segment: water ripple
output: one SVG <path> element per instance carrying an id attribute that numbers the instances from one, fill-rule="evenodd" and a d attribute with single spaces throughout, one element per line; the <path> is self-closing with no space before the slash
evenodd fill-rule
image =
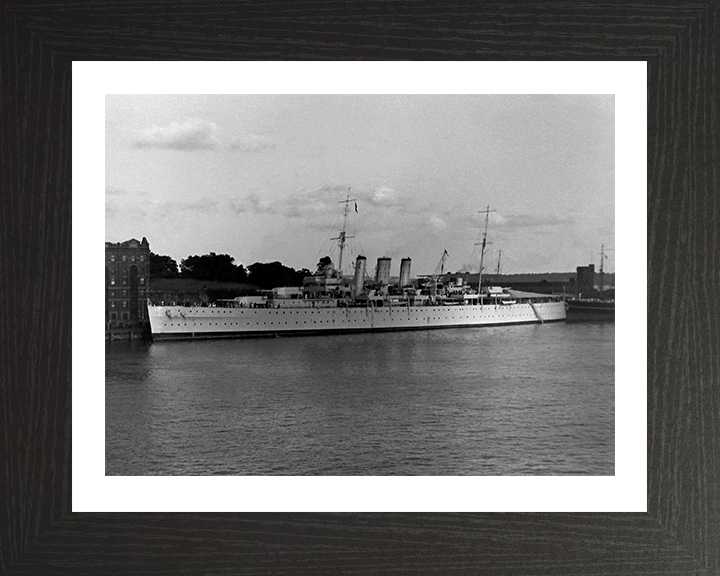
<path id="1" fill-rule="evenodd" d="M 106 474 L 113 475 L 613 475 L 614 471 L 614 324 L 556 324 L 551 325 L 270 339 L 159 343 L 149 346 L 112 343 L 106 350 Z"/>

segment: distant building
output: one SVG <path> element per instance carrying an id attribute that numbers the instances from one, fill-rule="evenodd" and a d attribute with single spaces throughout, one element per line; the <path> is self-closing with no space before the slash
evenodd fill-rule
<path id="1" fill-rule="evenodd" d="M 105 315 L 106 327 L 138 325 L 147 322 L 147 307 L 150 251 L 147 239 L 143 237 L 142 241 L 132 239 L 118 243 L 105 242 L 105 249 L 106 268 L 105 273 L 106 295 Z"/>
<path id="2" fill-rule="evenodd" d="M 595 289 L 595 275 L 594 264 L 583 267 L 581 266 L 577 267 L 576 282 L 576 291 L 579 293 L 586 292 L 593 292 Z"/>

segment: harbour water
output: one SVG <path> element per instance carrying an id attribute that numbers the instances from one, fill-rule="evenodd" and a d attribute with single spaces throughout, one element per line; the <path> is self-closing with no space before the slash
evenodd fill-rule
<path id="1" fill-rule="evenodd" d="M 183 342 L 138 343 L 112 342 L 106 345 L 106 475 L 614 475 L 614 322 L 587 322 L 304 337 Z"/>

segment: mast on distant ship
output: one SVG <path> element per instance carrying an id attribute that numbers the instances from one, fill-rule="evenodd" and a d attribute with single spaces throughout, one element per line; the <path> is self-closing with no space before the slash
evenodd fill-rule
<path id="1" fill-rule="evenodd" d="M 498 261 L 496 275 L 500 276 L 501 266 L 501 261 L 502 249 L 500 249 L 499 252 L 498 257 Z"/>
<path id="2" fill-rule="evenodd" d="M 348 188 L 348 193 L 345 200 L 337 202 L 345 204 L 343 220 L 343 225 L 338 237 L 330 239 L 334 240 L 338 240 L 338 245 L 340 249 L 338 267 L 338 268 L 341 277 L 342 275 L 342 269 L 343 255 L 346 239 L 350 238 L 354 238 L 354 236 L 346 236 L 346 227 L 349 208 L 349 202 L 356 202 L 356 199 L 350 199 L 349 192 L 350 188 Z M 354 205 L 357 212 L 357 204 Z"/>
<path id="3" fill-rule="evenodd" d="M 600 294 L 599 295 L 602 300 L 603 287 L 604 273 L 603 265 L 604 257 L 604 244 L 601 245 L 600 264 L 600 291 L 599 289 Z"/>
<path id="4" fill-rule="evenodd" d="M 486 246 L 488 244 L 487 239 L 487 233 L 489 218 L 489 213 L 497 211 L 495 209 L 491 210 L 488 205 L 485 211 L 479 211 L 480 214 L 485 214 L 484 231 L 482 241 L 480 244 L 481 245 L 480 256 L 480 267 L 478 281 L 478 295 L 481 295 L 482 277 L 484 262 L 484 258 Z"/>
<path id="5" fill-rule="evenodd" d="M 600 270 L 600 298 L 604 300 L 604 261 L 607 257 L 605 254 L 604 244 L 602 244 L 601 247 Z"/>

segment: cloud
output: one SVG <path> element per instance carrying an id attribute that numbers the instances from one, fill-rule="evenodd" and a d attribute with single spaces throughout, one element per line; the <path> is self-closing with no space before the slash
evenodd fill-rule
<path id="1" fill-rule="evenodd" d="M 343 208 L 341 204 L 348 192 L 348 184 L 326 183 L 318 188 L 295 193 L 278 199 L 266 200 L 256 193 L 230 200 L 230 208 L 239 213 L 273 214 L 293 218 L 305 218 L 311 226 L 313 221 L 331 216 L 340 216 Z M 419 204 L 410 204 L 396 193 L 389 185 L 373 188 L 349 188 L 351 199 L 355 199 L 361 214 L 373 213 L 376 219 L 387 216 L 400 206 L 407 206 L 406 214 L 420 212 Z M 436 221 L 430 221 L 436 227 L 443 228 L 448 225 L 438 217 Z M 350 203 L 350 211 L 354 209 L 354 202 Z"/>
<path id="2" fill-rule="evenodd" d="M 307 195 L 295 195 L 273 200 L 266 200 L 261 198 L 256 194 L 251 194 L 247 196 L 235 198 L 230 201 L 230 207 L 239 213 L 282 215 L 288 218 L 311 218 L 324 215 L 329 212 L 331 204 L 323 199 Z M 333 208 L 337 209 L 336 204 L 332 204 Z"/>
<path id="3" fill-rule="evenodd" d="M 111 196 L 106 197 L 105 206 L 105 215 L 107 219 L 120 220 L 137 224 L 141 222 L 176 221 L 180 219 L 193 219 L 196 215 L 210 213 L 216 210 L 218 202 L 210 198 L 199 198 L 195 200 L 165 200 L 161 201 L 144 198 L 137 198 L 131 193 L 127 195 Z"/>
<path id="4" fill-rule="evenodd" d="M 435 228 L 439 230 L 443 230 L 443 229 L 447 228 L 447 223 L 441 218 L 433 214 L 428 219 L 429 223 Z"/>
<path id="5" fill-rule="evenodd" d="M 140 136 L 132 143 L 135 148 L 150 148 L 167 149 L 183 151 L 202 150 L 211 150 L 219 147 L 219 141 L 217 136 L 218 128 L 216 124 L 198 119 L 190 119 L 183 122 L 175 122 L 163 127 L 155 125 L 141 132 Z"/>
<path id="6" fill-rule="evenodd" d="M 259 198 L 257 194 L 251 194 L 244 197 L 237 197 L 230 200 L 230 207 L 238 213 L 279 213 L 275 205 L 271 202 Z"/>
<path id="7" fill-rule="evenodd" d="M 136 223 L 147 218 L 151 206 L 146 202 L 136 202 L 130 201 L 125 197 L 108 197 L 105 201 L 105 217 L 109 220 L 113 220 Z"/>
<path id="8" fill-rule="evenodd" d="M 230 145 L 230 149 L 242 152 L 260 152 L 264 150 L 273 149 L 276 147 L 275 143 L 270 137 L 263 135 L 249 134 L 234 138 Z"/>
<path id="9" fill-rule="evenodd" d="M 323 193 L 330 193 L 332 194 L 337 193 L 348 192 L 350 187 L 346 184 L 339 184 L 335 183 L 331 184 L 327 183 L 317 189 L 318 192 Z"/>
<path id="10" fill-rule="evenodd" d="M 463 211 L 459 208 L 455 208 L 456 219 L 458 223 L 470 228 L 477 230 L 481 230 L 484 226 L 485 214 L 481 213 L 477 210 Z M 504 219 L 495 212 L 489 213 L 489 226 L 494 227 L 503 223 Z"/>
<path id="11" fill-rule="evenodd" d="M 191 201 L 163 201 L 154 206 L 156 212 L 159 213 L 169 214 L 176 213 L 205 213 L 213 211 L 217 205 L 217 201 L 212 199 L 203 198 Z"/>
<path id="12" fill-rule="evenodd" d="M 326 184 L 319 188 L 312 190 L 299 192 L 276 199 L 268 200 L 262 198 L 262 194 L 256 192 L 243 197 L 236 197 L 230 201 L 230 207 L 238 213 L 254 213 L 282 215 L 289 218 L 309 218 L 334 213 L 339 214 L 341 209 L 338 205 L 341 191 L 347 193 L 347 185 Z"/>
<path id="13" fill-rule="evenodd" d="M 402 205 L 403 201 L 392 187 L 383 185 L 375 188 L 351 188 L 350 191 L 351 196 L 357 199 L 359 204 L 372 207 L 387 208 L 396 207 Z M 335 193 L 348 192 L 348 185 L 326 185 L 321 189 L 327 192 Z"/>
<path id="14" fill-rule="evenodd" d="M 315 193 L 323 195 L 327 197 L 332 197 L 332 202 L 336 202 L 339 195 L 349 193 L 351 197 L 357 199 L 359 205 L 385 208 L 401 206 L 406 203 L 397 193 L 392 187 L 385 185 L 373 188 L 359 187 L 351 187 L 347 184 L 337 183 L 328 183 L 320 187 Z M 412 210 L 413 206 L 407 205 L 408 210 Z"/>
<path id="15" fill-rule="evenodd" d="M 394 189 L 388 186 L 380 186 L 382 187 L 375 188 L 369 196 L 368 199 L 374 206 L 395 207 L 401 205 L 402 201 L 397 195 Z"/>

